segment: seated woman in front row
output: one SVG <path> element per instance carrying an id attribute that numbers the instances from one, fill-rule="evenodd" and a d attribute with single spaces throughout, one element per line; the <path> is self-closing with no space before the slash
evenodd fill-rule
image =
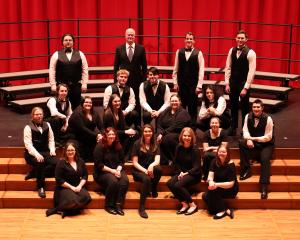
<path id="1" fill-rule="evenodd" d="M 79 214 L 82 209 L 91 201 L 90 195 L 86 188 L 84 187 L 86 183 L 88 178 L 88 174 L 86 166 L 84 161 L 80 159 L 77 151 L 73 142 L 67 142 L 65 146 L 64 153 L 65 159 L 58 161 L 55 172 L 56 186 L 54 197 L 54 208 L 49 209 L 45 212 L 47 217 L 60 212 L 63 219 L 67 215 Z"/>
<path id="2" fill-rule="evenodd" d="M 175 157 L 174 162 L 175 174 L 167 183 L 167 185 L 176 198 L 180 201 L 182 205 L 181 209 L 177 211 L 177 214 L 182 214 L 189 215 L 193 214 L 198 211 L 198 207 L 194 202 L 188 189 L 191 186 L 200 182 L 201 180 L 201 164 L 200 153 L 199 148 L 195 145 L 196 141 L 196 137 L 194 132 L 190 127 L 185 127 L 181 132 L 179 139 L 179 143 L 176 149 Z"/>
<path id="3" fill-rule="evenodd" d="M 203 99 L 201 107 L 199 113 L 199 118 L 197 122 L 197 128 L 198 128 L 203 131 L 203 132 L 208 130 L 210 126 L 209 127 L 210 119 L 213 117 L 219 117 L 221 121 L 221 126 L 224 130 L 225 129 L 229 128 L 230 124 L 230 115 L 228 109 L 226 109 L 226 101 L 224 97 L 218 93 L 215 86 L 211 85 L 208 85 L 205 89 L 205 94 L 203 94 Z"/>
<path id="4" fill-rule="evenodd" d="M 105 189 L 105 209 L 108 213 L 116 215 L 117 214 L 123 216 L 124 214 L 123 207 L 125 198 L 128 188 L 129 183 L 128 178 L 123 168 L 124 164 L 124 156 L 121 144 L 120 144 L 117 133 L 115 129 L 110 127 L 105 130 L 102 141 L 95 147 L 94 154 L 94 180 Z"/>
<path id="5" fill-rule="evenodd" d="M 162 173 L 161 167 L 159 166 L 160 162 L 160 152 L 159 147 L 156 143 L 154 136 L 154 130 L 152 126 L 146 123 L 142 129 L 142 137 L 134 143 L 132 154 L 132 158 L 134 169 L 132 170 L 132 174 L 135 181 L 141 182 L 140 198 L 139 215 L 143 218 L 148 218 L 148 215 L 145 210 L 145 205 L 147 196 L 151 193 L 153 198 L 158 197 L 157 186 L 161 177 Z"/>
<path id="6" fill-rule="evenodd" d="M 134 142 L 137 140 L 139 135 L 137 130 L 127 127 L 126 124 L 125 118 L 123 112 L 121 108 L 121 100 L 118 94 L 112 94 L 110 97 L 108 104 L 103 116 L 103 123 L 105 128 L 112 127 L 117 131 L 121 144 L 123 147 L 124 154 L 125 156 L 125 160 L 129 160 Z"/>
<path id="7" fill-rule="evenodd" d="M 238 192 L 239 188 L 236 173 L 236 168 L 234 162 L 230 158 L 228 150 L 226 146 L 221 145 L 217 151 L 217 156 L 211 165 L 207 181 L 208 183 L 208 191 L 202 194 L 202 198 L 205 202 L 207 204 L 208 212 L 213 215 L 213 219 L 220 219 L 228 215 L 231 219 L 234 218 L 234 214 L 233 209 L 228 208 L 224 199 L 229 198 L 235 198 Z"/>
<path id="8" fill-rule="evenodd" d="M 213 117 L 210 121 L 210 129 L 205 132 L 203 138 L 203 153 L 204 151 L 203 160 L 203 164 L 202 169 L 203 175 L 203 179 L 206 180 L 208 175 L 209 170 L 212 160 L 216 157 L 216 153 L 218 148 L 221 144 L 225 146 L 227 146 L 228 142 L 227 135 L 226 131 L 224 129 L 220 128 L 220 119 L 217 117 Z"/>

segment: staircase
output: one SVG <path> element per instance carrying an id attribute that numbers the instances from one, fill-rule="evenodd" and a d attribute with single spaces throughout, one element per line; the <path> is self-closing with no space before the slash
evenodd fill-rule
<path id="1" fill-rule="evenodd" d="M 271 173 L 271 180 L 269 198 L 265 200 L 260 200 L 259 186 L 258 182 L 260 169 L 260 164 L 254 163 L 252 167 L 253 176 L 246 180 L 240 182 L 240 191 L 236 199 L 229 199 L 228 203 L 231 207 L 241 209 L 300 209 L 300 153 L 299 149 L 276 149 L 272 162 Z M 52 207 L 53 192 L 55 187 L 55 178 L 50 178 L 46 179 L 46 191 L 47 197 L 44 199 L 39 198 L 37 194 L 35 179 L 24 181 L 24 177 L 28 170 L 30 169 L 23 158 L 23 148 L 0 148 L 0 208 L 48 208 Z M 167 166 L 163 166 L 163 175 L 158 186 L 159 195 L 157 199 L 147 198 L 147 209 L 177 209 L 178 201 L 173 198 L 166 185 L 171 173 L 171 169 Z M 126 163 L 125 168 L 128 175 L 130 183 L 125 203 L 125 208 L 130 209 L 134 209 L 138 208 L 139 202 L 139 183 L 134 182 L 131 173 L 133 167 L 131 163 Z M 89 180 L 87 186 L 93 200 L 88 206 L 88 208 L 104 208 L 104 197 L 99 186 L 93 180 L 92 174 L 93 170 L 93 163 L 88 163 Z M 207 189 L 207 184 L 203 182 L 192 187 L 200 193 L 192 195 L 200 208 L 204 208 L 205 206 L 201 198 L 202 192 Z M 237 167 L 237 173 L 239 173 L 239 162 L 238 149 L 231 149 L 231 155 Z"/>

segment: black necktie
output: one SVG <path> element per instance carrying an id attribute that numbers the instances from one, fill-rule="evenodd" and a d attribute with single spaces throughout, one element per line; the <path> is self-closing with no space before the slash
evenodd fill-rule
<path id="1" fill-rule="evenodd" d="M 151 84 L 152 87 L 154 87 L 158 85 L 158 83 L 155 83 Z"/>
<path id="2" fill-rule="evenodd" d="M 126 87 L 124 86 L 119 86 L 121 85 L 117 86 L 121 89 L 124 89 Z"/>
<path id="3" fill-rule="evenodd" d="M 193 50 L 190 48 L 185 48 L 186 53 L 187 52 L 191 52 Z"/>
<path id="4" fill-rule="evenodd" d="M 238 51 L 242 51 L 244 47 L 240 47 L 242 48 L 237 48 Z"/>
<path id="5" fill-rule="evenodd" d="M 36 127 L 42 127 L 43 124 L 41 123 L 35 123 Z"/>

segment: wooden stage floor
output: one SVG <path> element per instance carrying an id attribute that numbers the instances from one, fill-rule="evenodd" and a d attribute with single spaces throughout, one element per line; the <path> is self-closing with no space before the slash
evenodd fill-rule
<path id="1" fill-rule="evenodd" d="M 225 239 L 262 240 L 270 239 L 275 240 L 287 240 L 300 239 L 300 235 L 299 220 L 300 210 L 239 210 L 235 212 L 235 218 L 232 220 L 227 217 L 220 220 L 214 220 L 203 210 L 191 216 L 177 216 L 174 211 L 164 210 L 148 210 L 149 219 L 143 219 L 138 216 L 137 210 L 126 210 L 124 217 L 110 215 L 103 210 L 86 210 L 83 215 L 61 219 L 59 215 L 54 215 L 47 218 L 44 214 L 44 210 L 38 209 L 0 209 L 0 239 L 11 240 L 23 240 L 27 239 L 34 240 L 49 239 L 53 240 L 84 239 L 88 240 L 93 239 L 105 239 L 109 240 L 116 239 L 120 240 L 125 239 L 153 239 L 157 240 L 164 239 L 193 239 L 197 240 L 208 239 L 212 240 L 214 239 L 227 240 Z"/>

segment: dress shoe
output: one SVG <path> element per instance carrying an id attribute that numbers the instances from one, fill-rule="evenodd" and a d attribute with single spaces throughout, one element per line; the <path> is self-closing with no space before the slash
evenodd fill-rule
<path id="1" fill-rule="evenodd" d="M 185 207 L 187 208 L 182 208 L 176 212 L 176 214 L 181 215 L 181 214 L 185 214 L 189 208 L 190 207 Z"/>
<path id="2" fill-rule="evenodd" d="M 196 206 L 195 208 L 191 210 L 191 208 L 190 208 L 186 211 L 185 215 L 191 215 L 197 212 L 198 211 L 198 207 Z"/>
<path id="3" fill-rule="evenodd" d="M 119 215 L 124 216 L 125 214 L 121 207 L 117 205 L 115 209 L 116 213 Z"/>
<path id="4" fill-rule="evenodd" d="M 267 185 L 263 184 L 261 187 L 261 199 L 267 199 L 268 197 L 268 192 Z"/>
<path id="5" fill-rule="evenodd" d="M 62 211 L 61 214 L 61 218 L 63 219 L 67 216 L 67 212 L 66 211 Z"/>
<path id="6" fill-rule="evenodd" d="M 246 172 L 241 173 L 240 178 L 240 180 L 245 180 L 251 177 L 252 175 L 251 170 L 249 169 L 245 171 Z"/>
<path id="7" fill-rule="evenodd" d="M 45 188 L 39 188 L 38 190 L 38 194 L 40 198 L 45 198 L 46 196 L 44 189 Z"/>
<path id="8" fill-rule="evenodd" d="M 33 171 L 31 171 L 27 173 L 24 179 L 27 180 L 34 178 L 35 178 L 35 175 Z"/>
<path id="9" fill-rule="evenodd" d="M 152 190 L 152 198 L 157 198 L 158 197 L 158 193 L 155 189 L 153 192 Z"/>
<path id="10" fill-rule="evenodd" d="M 46 211 L 46 216 L 48 217 L 52 215 L 57 213 L 57 209 L 55 208 L 51 208 Z"/>
<path id="11" fill-rule="evenodd" d="M 114 208 L 110 207 L 105 207 L 105 211 L 113 215 L 116 215 L 117 213 L 117 212 Z"/>
<path id="12" fill-rule="evenodd" d="M 146 213 L 145 209 L 141 208 L 138 210 L 140 217 L 148 219 L 146 218 L 148 218 L 148 214 Z"/>
<path id="13" fill-rule="evenodd" d="M 228 214 L 226 210 L 226 214 L 232 219 L 234 218 L 234 210 L 233 209 L 229 209 L 228 208 L 229 212 Z"/>
<path id="14" fill-rule="evenodd" d="M 227 135 L 230 136 L 236 136 L 236 128 L 231 128 L 231 126 L 228 130 L 228 131 Z"/>
<path id="15" fill-rule="evenodd" d="M 221 215 L 217 215 L 217 214 L 213 216 L 213 219 L 217 220 L 223 218 L 227 215 L 226 212 L 226 211 Z"/>

